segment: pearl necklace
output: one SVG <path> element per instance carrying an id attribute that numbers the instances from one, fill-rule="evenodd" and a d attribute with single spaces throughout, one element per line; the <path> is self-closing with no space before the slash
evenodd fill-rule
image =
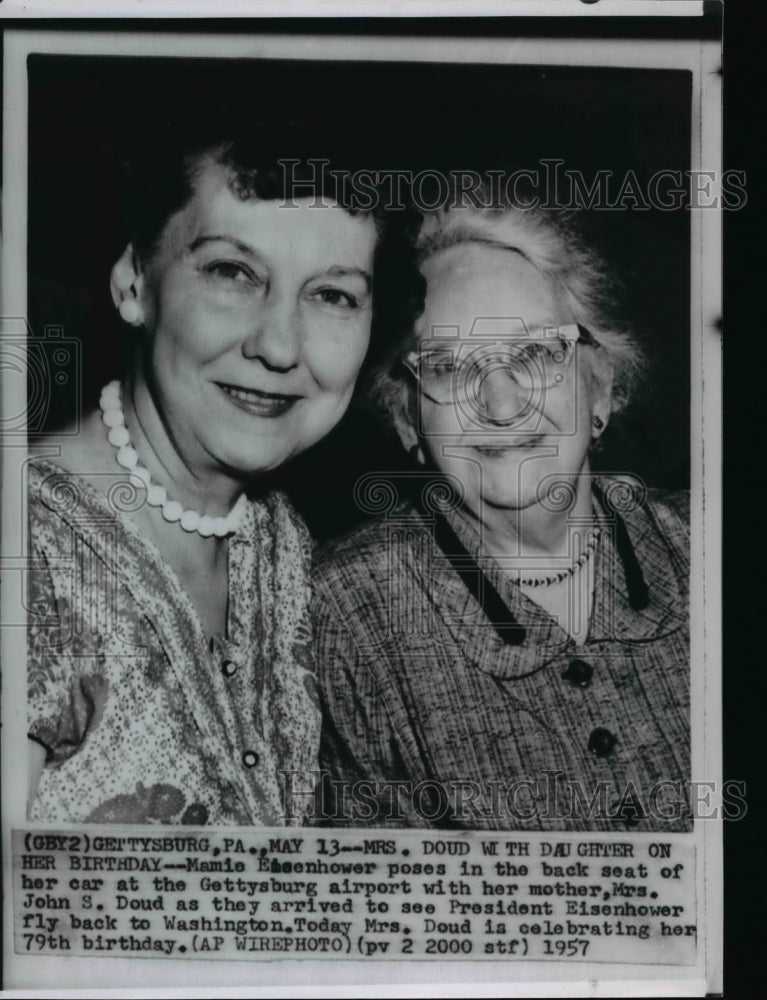
<path id="1" fill-rule="evenodd" d="M 215 517 L 200 514 L 193 509 L 184 509 L 180 502 L 168 499 L 165 488 L 151 482 L 151 474 L 147 468 L 138 465 L 138 454 L 131 445 L 122 405 L 119 380 L 111 381 L 102 391 L 100 401 L 103 422 L 108 429 L 108 440 L 117 450 L 116 461 L 130 473 L 132 479 L 137 480 L 147 489 L 147 502 L 150 506 L 160 508 L 163 518 L 170 523 L 179 522 L 182 529 L 190 533 L 195 531 L 203 537 L 225 537 L 239 529 L 247 504 L 246 496 L 242 494 L 226 517 Z"/>
<path id="2" fill-rule="evenodd" d="M 568 568 L 551 576 L 544 577 L 520 578 L 516 581 L 518 585 L 529 587 L 538 587 L 555 585 L 572 576 L 581 569 L 594 553 L 599 537 L 599 530 L 592 533 L 583 552 L 577 560 Z"/>

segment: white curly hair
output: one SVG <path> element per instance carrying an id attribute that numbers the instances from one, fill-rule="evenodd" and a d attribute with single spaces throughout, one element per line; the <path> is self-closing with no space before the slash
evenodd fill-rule
<path id="1" fill-rule="evenodd" d="M 644 368 L 644 355 L 631 331 L 614 320 L 613 284 L 603 260 L 581 237 L 572 214 L 508 204 L 494 207 L 463 206 L 442 208 L 423 213 L 423 220 L 416 242 L 416 261 L 421 266 L 440 251 L 472 242 L 517 251 L 561 290 L 577 323 L 586 327 L 604 351 L 612 370 L 612 412 L 617 413 L 624 409 Z M 392 422 L 412 411 L 413 401 L 401 362 L 404 355 L 416 346 L 416 336 L 412 327 L 394 340 L 395 347 L 379 360 L 371 374 L 370 393 L 372 400 Z"/>

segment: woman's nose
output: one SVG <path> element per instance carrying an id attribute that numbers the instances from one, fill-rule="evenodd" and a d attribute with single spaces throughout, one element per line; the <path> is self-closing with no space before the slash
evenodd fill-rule
<path id="1" fill-rule="evenodd" d="M 526 404 L 530 401 L 508 372 L 501 367 L 483 372 L 479 395 L 481 410 L 480 416 L 486 421 L 506 425 L 524 416 Z"/>
<path id="2" fill-rule="evenodd" d="M 298 306 L 291 297 L 270 290 L 260 303 L 250 331 L 242 344 L 242 354 L 250 360 L 260 360 L 268 370 L 288 371 L 297 366 L 300 343 L 300 335 Z"/>

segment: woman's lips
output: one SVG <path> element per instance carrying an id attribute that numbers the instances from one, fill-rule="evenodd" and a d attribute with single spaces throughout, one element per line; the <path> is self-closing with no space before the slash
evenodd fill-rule
<path id="1" fill-rule="evenodd" d="M 216 382 L 218 387 L 231 403 L 243 411 L 252 415 L 271 418 L 280 416 L 287 412 L 301 397 L 297 395 L 267 393 L 235 385 Z"/>
<path id="2" fill-rule="evenodd" d="M 539 446 L 543 440 L 543 435 L 535 435 L 527 436 L 519 435 L 519 436 L 491 442 L 486 442 L 474 445 L 474 450 L 483 455 L 487 455 L 491 457 L 496 457 L 512 451 L 526 450 L 530 450 Z"/>

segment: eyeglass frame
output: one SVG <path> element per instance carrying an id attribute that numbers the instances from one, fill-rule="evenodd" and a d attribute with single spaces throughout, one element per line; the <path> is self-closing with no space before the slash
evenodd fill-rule
<path id="1" fill-rule="evenodd" d="M 415 366 L 408 360 L 410 356 L 418 353 L 417 347 L 401 358 L 401 364 L 413 377 L 417 383 L 420 392 L 437 405 L 455 405 L 457 399 L 445 400 L 438 400 L 425 390 L 422 383 L 420 374 Z M 578 337 L 574 339 L 566 338 L 575 346 L 588 346 L 598 349 L 602 346 L 585 326 L 579 323 L 562 324 L 557 327 L 550 326 L 546 328 L 560 330 L 575 327 L 578 331 Z M 505 340 L 497 339 L 479 339 L 475 341 L 456 340 L 456 343 L 464 344 L 471 343 L 475 346 L 504 344 Z M 530 343 L 540 342 L 530 337 Z"/>

